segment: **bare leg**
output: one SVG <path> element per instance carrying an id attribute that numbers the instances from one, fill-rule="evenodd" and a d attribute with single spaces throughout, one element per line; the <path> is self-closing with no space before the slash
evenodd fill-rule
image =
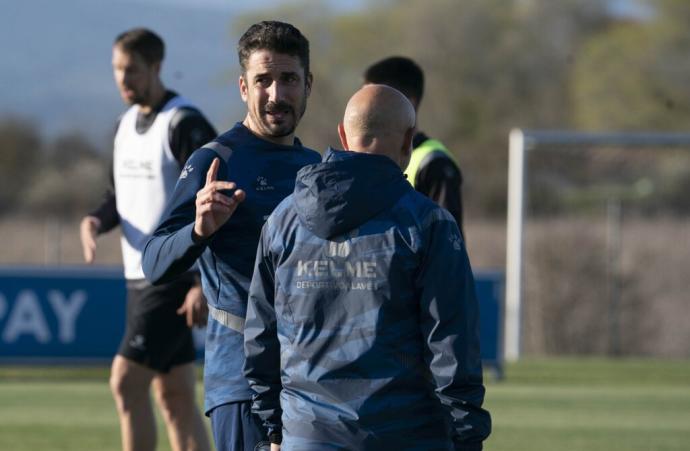
<path id="1" fill-rule="evenodd" d="M 115 400 L 121 428 L 122 447 L 123 451 L 154 451 L 156 446 L 156 425 L 149 393 L 149 389 L 155 372 L 117 354 L 112 363 L 110 381 L 110 387 Z"/>
<path id="2" fill-rule="evenodd" d="M 167 427 L 168 435 L 173 451 L 207 451 L 211 448 L 201 414 L 196 404 L 195 389 L 196 372 L 193 362 L 173 367 L 169 373 L 158 373 L 153 380 L 153 389 Z"/>

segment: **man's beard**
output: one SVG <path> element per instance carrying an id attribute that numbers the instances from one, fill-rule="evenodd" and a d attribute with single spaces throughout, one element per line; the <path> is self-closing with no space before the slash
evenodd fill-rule
<path id="1" fill-rule="evenodd" d="M 263 110 L 262 114 L 269 114 L 277 112 L 284 112 L 286 117 L 290 116 L 294 119 L 290 125 L 282 124 L 278 125 L 279 129 L 274 131 L 274 128 L 270 125 L 268 121 L 262 121 L 270 136 L 276 138 L 281 138 L 290 135 L 294 133 L 298 124 L 306 110 L 306 98 L 301 101 L 299 115 L 295 113 L 295 109 L 289 104 L 285 102 L 271 102 L 267 103 Z"/>
<path id="2" fill-rule="evenodd" d="M 140 105 L 144 104 L 147 100 L 148 99 L 150 90 L 146 89 L 144 92 L 140 93 L 136 91 L 132 90 L 134 94 L 131 98 L 126 98 L 125 101 L 128 105 Z"/>

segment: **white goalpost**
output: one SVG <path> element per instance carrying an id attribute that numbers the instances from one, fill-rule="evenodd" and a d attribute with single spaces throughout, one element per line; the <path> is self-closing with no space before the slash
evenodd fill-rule
<path id="1" fill-rule="evenodd" d="M 565 146 L 587 146 L 592 147 L 615 146 L 623 148 L 634 147 L 686 147 L 690 149 L 690 134 L 682 133 L 584 133 L 569 131 L 552 131 L 515 129 L 510 132 L 509 143 L 508 194 L 505 293 L 503 356 L 508 361 L 516 361 L 521 355 L 521 320 L 522 312 L 524 217 L 527 195 L 526 191 L 527 153 L 536 150 L 556 150 Z"/>

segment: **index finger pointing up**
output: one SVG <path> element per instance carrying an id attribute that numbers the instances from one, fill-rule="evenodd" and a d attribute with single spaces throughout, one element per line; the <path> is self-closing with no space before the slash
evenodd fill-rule
<path id="1" fill-rule="evenodd" d="M 216 157 L 212 162 L 207 173 L 206 182 L 206 186 L 217 179 L 217 175 L 219 164 L 219 158 Z"/>

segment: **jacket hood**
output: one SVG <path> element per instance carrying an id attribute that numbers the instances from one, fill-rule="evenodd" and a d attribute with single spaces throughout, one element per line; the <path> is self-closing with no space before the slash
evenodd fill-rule
<path id="1" fill-rule="evenodd" d="M 412 188 L 405 178 L 400 168 L 389 157 L 348 151 L 342 151 L 328 148 L 321 163 L 305 166 L 297 174 L 294 195 L 294 201 L 298 216 L 304 225 L 318 237 L 328 239 L 349 232 L 385 210 L 393 206 L 403 194 Z"/>

